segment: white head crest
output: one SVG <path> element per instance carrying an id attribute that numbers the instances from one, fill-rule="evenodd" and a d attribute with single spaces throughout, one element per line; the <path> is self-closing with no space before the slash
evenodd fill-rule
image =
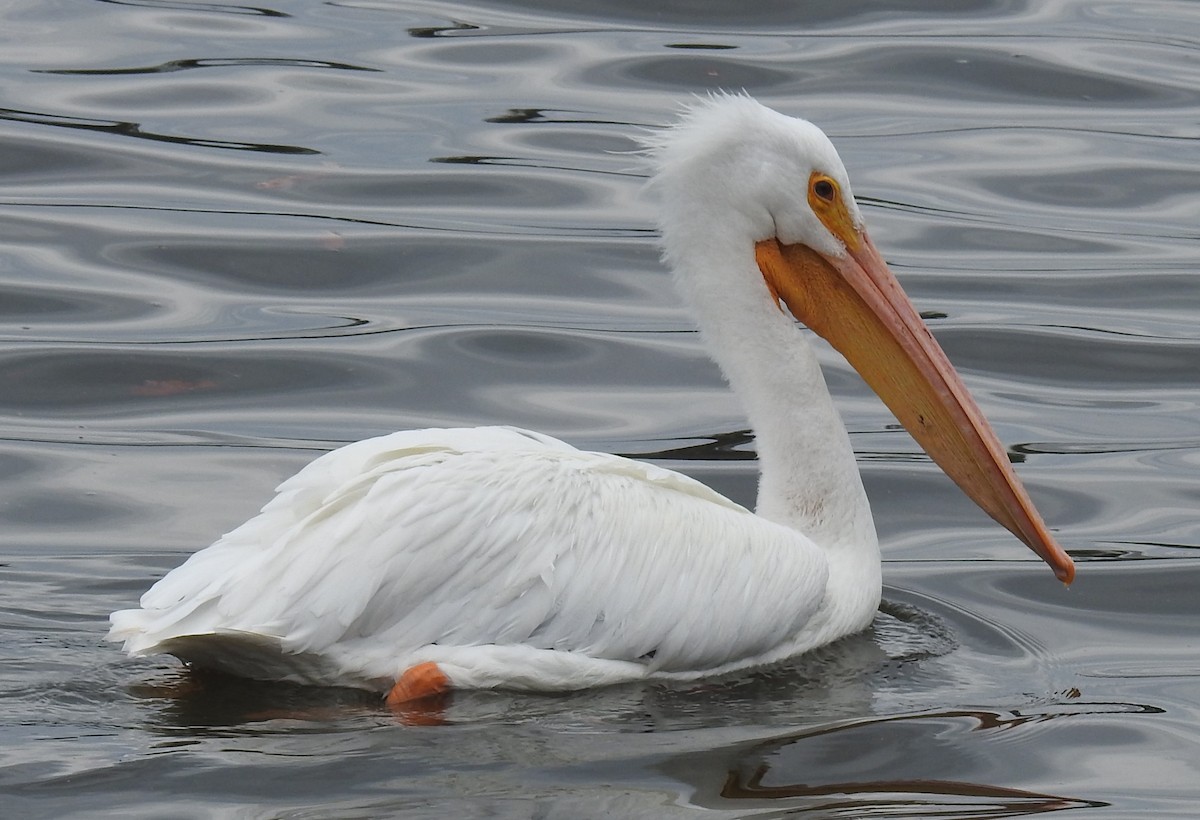
<path id="1" fill-rule="evenodd" d="M 678 233 L 713 230 L 715 221 L 737 228 L 747 243 L 774 237 L 787 244 L 802 243 L 826 254 L 841 255 L 843 244 L 824 227 L 809 206 L 806 195 L 809 178 L 815 170 L 837 180 L 855 222 L 861 226 L 861 217 L 850 193 L 849 177 L 832 143 L 819 128 L 807 121 L 783 115 L 744 95 L 716 94 L 686 106 L 677 124 L 644 137 L 642 144 L 655 169 L 651 184 L 663 197 L 661 224 L 667 256 L 672 256 Z"/>

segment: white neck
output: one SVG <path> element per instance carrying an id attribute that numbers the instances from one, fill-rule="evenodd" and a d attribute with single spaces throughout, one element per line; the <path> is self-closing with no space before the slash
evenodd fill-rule
<path id="1" fill-rule="evenodd" d="M 830 552 L 863 551 L 867 560 L 878 563 L 878 544 L 868 502 L 846 430 L 834 405 L 815 354 L 802 329 L 776 306 L 768 293 L 750 249 L 730 252 L 729 258 L 674 258 L 678 284 L 691 303 L 711 352 L 744 405 L 755 434 L 761 474 L 757 510 L 762 517 L 790 526 Z M 705 287 L 713 279 L 695 269 L 694 265 L 722 266 L 721 279 L 732 286 L 719 289 Z"/>
<path id="2" fill-rule="evenodd" d="M 690 302 L 713 355 L 743 403 L 757 439 L 761 473 L 757 514 L 799 532 L 825 553 L 828 579 L 819 612 L 783 651 L 796 653 L 868 626 L 879 600 L 881 568 L 877 536 L 848 436 L 830 396 L 815 355 L 800 327 L 774 303 L 755 258 L 753 242 L 774 237 L 790 242 L 803 242 L 820 253 L 834 254 L 845 251 L 812 210 L 804 194 L 814 170 L 836 177 L 856 215 L 843 165 L 826 137 L 811 124 L 781 116 L 743 97 L 721 97 L 693 108 L 677 127 L 648 142 L 656 167 L 653 183 L 662 198 L 659 221 L 665 258 L 674 270 L 677 284 Z"/>

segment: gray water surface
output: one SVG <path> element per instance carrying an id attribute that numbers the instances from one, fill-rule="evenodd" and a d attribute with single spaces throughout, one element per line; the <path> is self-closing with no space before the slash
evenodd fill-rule
<path id="1" fill-rule="evenodd" d="M 1014 817 L 1069 811 L 1072 818 L 1194 817 L 1200 793 L 1200 330 L 1200 5 L 1188 2 L 763 2 L 293 2 L 274 7 L 168 0 L 15 0 L 0 11 L 0 815 L 19 817 Z M 406 725 L 364 693 L 189 678 L 169 659 L 128 660 L 103 640 L 109 611 L 129 606 L 163 573 L 258 509 L 279 481 L 335 445 L 401 428 L 504 423 L 536 428 L 582 447 L 651 458 L 752 505 L 756 470 L 744 415 L 706 355 L 659 262 L 633 138 L 696 92 L 743 88 L 777 109 L 817 121 L 839 145 L 873 236 L 1009 447 L 1038 506 L 1080 566 L 1068 591 L 1029 552 L 960 496 L 835 353 L 821 353 L 860 460 L 884 549 L 886 602 L 871 631 L 774 670 L 688 686 L 630 685 L 565 696 L 457 693 L 438 725 Z"/>

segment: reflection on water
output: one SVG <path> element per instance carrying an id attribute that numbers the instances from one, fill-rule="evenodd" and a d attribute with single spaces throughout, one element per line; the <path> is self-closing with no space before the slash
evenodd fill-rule
<path id="1" fill-rule="evenodd" d="M 955 711 L 893 717 L 826 727 L 757 748 L 739 761 L 718 794 L 722 801 L 786 801 L 791 810 L 877 813 L 891 809 L 909 816 L 969 815 L 975 817 L 1018 817 L 1060 810 L 1108 806 L 1106 802 L 1029 791 L 958 779 L 957 775 L 998 767 L 1030 781 L 1042 780 L 1053 765 L 1031 750 L 1030 737 L 1000 745 L 975 735 L 967 743 L 960 739 L 964 733 L 1016 731 L 1030 724 L 1070 715 L 1125 713 L 1162 713 L 1159 709 L 1131 704 L 1067 704 L 1067 711 L 1047 710 L 1024 714 Z M 829 761 L 853 761 L 850 766 L 836 765 L 833 782 L 823 782 L 821 768 Z M 795 775 L 802 781 L 788 782 Z"/>
<path id="2" fill-rule="evenodd" d="M 863 1 L 672 4 L 296 2 L 283 7 L 155 0 L 63 5 L 24 1 L 5 10 L 0 138 L 0 568 L 5 594 L 0 610 L 0 785 L 7 811 L 31 817 L 209 815 L 659 817 L 836 816 L 1192 816 L 1200 714 L 1195 704 L 1200 448 L 1196 274 L 1197 7 L 1186 2 L 908 3 L 902 11 Z M 738 87 L 825 127 L 845 157 L 874 236 L 998 429 L 1043 512 L 1080 563 L 1078 582 L 1066 592 L 941 476 L 839 358 L 821 353 L 862 466 L 885 551 L 886 603 L 871 630 L 812 656 L 748 676 L 684 686 L 631 686 L 552 697 L 458 692 L 430 722 L 395 717 L 359 693 L 192 679 L 159 660 L 129 662 L 101 640 L 108 611 L 128 606 L 156 577 L 260 507 L 276 483 L 329 446 L 405 427 L 509 422 L 686 471 L 745 505 L 755 496 L 753 439 L 658 262 L 634 139 L 694 92 Z"/>

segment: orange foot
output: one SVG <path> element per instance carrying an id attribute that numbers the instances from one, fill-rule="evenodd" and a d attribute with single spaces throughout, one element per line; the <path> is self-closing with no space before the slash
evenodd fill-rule
<path id="1" fill-rule="evenodd" d="M 450 688 L 450 681 L 435 662 L 425 662 L 409 668 L 399 678 L 386 696 L 386 703 L 392 707 L 399 707 L 418 701 L 423 701 L 439 697 L 447 693 Z"/>

